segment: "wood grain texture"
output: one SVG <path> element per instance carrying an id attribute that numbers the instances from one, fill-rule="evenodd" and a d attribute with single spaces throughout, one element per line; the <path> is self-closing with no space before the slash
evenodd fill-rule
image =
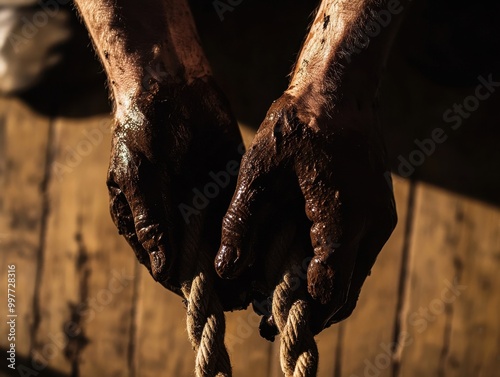
<path id="1" fill-rule="evenodd" d="M 139 285 L 136 309 L 137 313 L 136 318 L 135 348 L 133 366 L 136 376 L 144 377 L 163 376 L 173 376 L 186 377 L 194 375 L 194 354 L 186 330 L 186 313 L 180 297 L 168 291 L 162 286 L 153 280 L 146 268 L 139 266 Z"/>
<path id="2" fill-rule="evenodd" d="M 405 346 L 400 349 L 401 363 L 397 376 L 496 376 L 500 367 L 499 343 L 500 339 L 499 320 L 500 299 L 493 288 L 499 286 L 500 240 L 500 212 L 497 208 L 424 184 L 419 184 L 416 192 L 415 215 L 410 247 L 409 273 L 407 278 L 406 303 L 402 314 L 403 322 L 402 331 L 407 339 Z"/>
<path id="3" fill-rule="evenodd" d="M 344 323 L 340 323 L 325 330 L 315 338 L 318 346 L 319 357 L 318 376 L 321 377 L 336 377 L 340 371 L 341 365 L 339 358 L 341 354 L 341 350 L 342 338 L 345 325 Z"/>
<path id="4" fill-rule="evenodd" d="M 3 322 L 7 313 L 7 265 L 16 265 L 16 312 L 17 316 L 16 337 L 16 350 L 19 354 L 28 355 L 32 344 L 32 330 L 36 320 L 33 308 L 36 291 L 36 279 L 41 251 L 40 244 L 43 230 L 44 204 L 43 192 L 45 179 L 46 157 L 50 125 L 50 120 L 33 112 L 25 105 L 14 99 L 0 98 L 0 296 L 3 300 L 0 304 L 0 315 Z M 9 343 L 3 325 L 0 346 L 5 349 Z"/>
<path id="5" fill-rule="evenodd" d="M 193 376 L 194 357 L 185 328 L 185 310 L 180 299 L 154 282 L 146 270 L 138 265 L 130 248 L 118 234 L 109 217 L 105 178 L 109 152 L 109 117 L 51 118 L 33 112 L 17 100 L 0 98 L 0 267 L 0 279 L 5 280 L 5 265 L 15 263 L 18 267 L 18 304 L 17 351 L 26 366 L 36 371 L 85 376 Z M 500 298 L 496 291 L 500 285 L 500 208 L 421 183 L 416 184 L 412 213 L 408 213 L 410 182 L 395 177 L 395 190 L 399 216 L 398 226 L 382 252 L 362 291 L 358 306 L 351 318 L 326 330 L 317 337 L 320 354 L 319 377 L 384 376 L 495 377 L 500 369 Z M 259 338 L 257 320 L 249 310 L 227 314 L 227 343 L 230 349 L 235 376 L 282 376 L 279 361 L 279 339 L 271 344 Z M 396 339 L 401 341 L 387 367 L 391 343 Z M 254 137 L 251 130 L 242 128 L 246 144 Z M 406 245 L 408 251 L 406 269 L 400 269 Z M 404 290 L 399 297 L 400 271 Z M 0 284 L 0 297 L 4 297 L 5 285 Z M 74 104 L 79 107 L 92 106 L 90 102 Z M 0 347 L 6 348 L 6 339 L 1 336 Z M 0 314 L 4 315 L 5 309 L 2 303 Z"/>
<path id="6" fill-rule="evenodd" d="M 268 376 L 271 360 L 271 352 L 273 344 L 260 337 L 259 330 L 260 317 L 250 308 L 244 311 L 226 313 L 227 328 L 226 331 L 226 344 L 230 354 L 234 377 L 247 375 L 250 371 L 256 376 Z"/>
<path id="7" fill-rule="evenodd" d="M 377 376 L 382 377 L 391 376 L 392 370 L 392 350 L 394 339 L 394 325 L 397 315 L 397 302 L 402 260 L 406 234 L 409 198 L 410 192 L 410 182 L 395 176 L 393 180 L 395 196 L 398 214 L 398 223 L 392 235 L 379 255 L 371 274 L 367 279 L 362 289 L 357 306 L 351 317 L 344 322 L 344 328 L 342 333 L 341 354 L 341 376 L 365 376 L 375 366 L 378 372 Z"/>
<path id="8" fill-rule="evenodd" d="M 40 288 L 40 309 L 41 321 L 36 337 L 35 357 L 55 369 L 71 375 L 94 375 L 129 376 L 128 366 L 130 334 L 132 321 L 133 285 L 135 260 L 126 243 L 119 237 L 108 212 L 108 197 L 105 183 L 110 141 L 108 117 L 98 116 L 79 120 L 60 118 L 56 120 L 55 126 L 49 195 L 50 210 L 48 215 L 42 281 Z"/>

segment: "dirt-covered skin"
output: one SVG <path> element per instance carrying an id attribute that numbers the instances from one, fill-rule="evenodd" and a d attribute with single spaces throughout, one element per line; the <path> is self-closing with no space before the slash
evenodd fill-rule
<path id="1" fill-rule="evenodd" d="M 206 275 L 214 278 L 217 292 L 226 310 L 245 307 L 249 301 L 246 284 L 242 280 L 236 284 L 218 278 L 213 268 L 213 259 L 220 243 L 220 230 L 222 218 L 234 190 L 239 163 L 244 150 L 237 125 L 224 96 L 214 83 L 210 65 L 204 54 L 187 0 L 152 0 L 145 3 L 129 0 L 110 1 L 96 0 L 75 0 L 76 4 L 92 38 L 96 50 L 106 71 L 114 109 L 113 114 L 115 121 L 107 184 L 109 189 L 111 214 L 118 229 L 132 247 L 138 260 L 148 268 L 154 278 L 167 288 L 179 294 L 181 284 L 190 282 L 200 268 L 208 268 Z"/>
<path id="2" fill-rule="evenodd" d="M 196 79 L 192 84 L 163 87 L 154 95 L 146 96 L 138 100 L 123 124 L 118 123 L 114 130 L 107 184 L 109 189 L 111 214 L 116 226 L 132 247 L 138 260 L 148 268 L 154 278 L 178 294 L 182 280 L 192 277 L 199 259 L 183 260 L 194 248 L 196 253 L 207 253 L 211 262 L 219 246 L 221 221 L 234 191 L 238 166 L 244 149 L 239 131 L 225 99 L 211 79 Z M 219 279 L 218 284 L 222 284 L 220 294 L 226 308 L 231 310 L 248 304 L 244 288 Z"/>
<path id="3" fill-rule="evenodd" d="M 314 333 L 349 316 L 353 311 L 363 283 L 368 276 L 378 254 L 395 227 L 397 219 L 390 175 L 386 167 L 385 149 L 378 120 L 377 99 L 380 82 L 390 48 L 408 2 L 392 2 L 373 0 L 322 0 L 293 70 L 289 88 L 270 108 L 250 148 L 243 158 L 236 190 L 223 221 L 221 246 L 214 263 L 220 276 L 229 279 L 238 277 L 249 268 L 260 281 L 253 282 L 254 308 L 265 317 L 261 325 L 261 334 L 271 340 L 276 329 L 263 299 L 270 298 L 284 268 L 291 269 L 298 280 L 292 289 L 304 287 L 312 307 L 310 326 Z M 363 45 L 359 43 L 381 15 L 391 20 Z"/>
<path id="4" fill-rule="evenodd" d="M 298 252 L 302 258 L 312 257 L 307 268 L 307 289 L 315 305 L 314 324 L 317 333 L 329 322 L 341 320 L 349 315 L 354 307 L 362 284 L 369 272 L 379 251 L 390 235 L 396 223 L 396 214 L 392 189 L 386 178 L 383 145 L 374 132 L 362 133 L 356 122 L 373 123 L 375 130 L 376 113 L 371 109 L 365 113 L 349 114 L 337 109 L 330 114 L 314 114 L 303 101 L 286 94 L 272 105 L 251 146 L 243 158 L 236 191 L 223 222 L 221 247 L 216 259 L 216 269 L 222 277 L 231 278 L 236 277 L 249 266 L 275 252 L 270 246 L 276 244 L 274 238 L 283 235 L 283 228 L 291 229 L 285 238 L 298 240 L 290 246 L 290 253 L 283 256 L 281 263 L 286 264 L 294 249 L 301 248 Z M 264 231 L 262 224 L 273 228 L 272 233 Z M 273 208 L 279 208 L 281 213 L 277 213 Z M 310 233 L 310 240 L 303 237 Z"/>
<path id="5" fill-rule="evenodd" d="M 237 185 L 235 181 L 238 164 L 243 151 L 239 131 L 226 101 L 214 83 L 209 63 L 205 56 L 186 0 L 152 0 L 144 4 L 134 1 L 76 0 L 106 71 L 113 98 L 115 123 L 108 179 L 111 214 L 118 229 L 132 247 L 136 256 L 165 287 L 179 294 L 181 285 L 192 278 L 202 263 L 214 277 L 217 293 L 226 310 L 243 308 L 253 299 L 256 310 L 265 315 L 264 326 L 271 335 L 275 330 L 265 305 L 255 305 L 255 301 L 269 298 L 284 269 L 298 263 L 305 271 L 299 277 L 312 305 L 312 328 L 315 334 L 325 327 L 350 315 L 355 305 L 360 289 L 380 250 L 395 226 L 396 217 L 390 179 L 387 173 L 375 102 L 380 79 L 403 5 L 380 0 L 322 0 L 293 72 L 291 82 L 285 94 L 272 105 L 251 147 L 243 157 Z M 367 43 L 359 45 L 361 34 L 383 13 L 388 24 Z"/>

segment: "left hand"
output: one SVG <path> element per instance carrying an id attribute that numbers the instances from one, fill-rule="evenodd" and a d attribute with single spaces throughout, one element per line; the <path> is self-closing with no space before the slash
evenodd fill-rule
<path id="1" fill-rule="evenodd" d="M 265 282 L 255 282 L 265 291 L 263 295 L 270 295 L 277 280 L 278 267 L 285 266 L 298 257 L 290 250 L 298 250 L 299 261 L 309 257 L 307 269 L 307 288 L 313 308 L 311 323 L 315 334 L 327 326 L 348 317 L 354 308 L 362 285 L 382 247 L 396 225 L 396 213 L 392 189 L 387 179 L 384 150 L 372 108 L 365 112 L 335 110 L 334 115 L 314 112 L 298 99 L 285 94 L 272 105 L 251 146 L 243 158 L 235 194 L 223 220 L 222 243 L 216 258 L 216 270 L 222 278 L 236 278 L 251 265 L 257 272 L 255 276 L 266 276 Z"/>

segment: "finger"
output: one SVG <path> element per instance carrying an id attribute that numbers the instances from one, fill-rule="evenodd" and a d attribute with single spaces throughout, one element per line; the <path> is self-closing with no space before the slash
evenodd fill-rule
<path id="1" fill-rule="evenodd" d="M 172 264 L 174 255 L 171 251 L 168 234 L 169 222 L 166 215 L 165 198 L 159 188 L 161 186 L 152 171 L 148 173 L 140 174 L 139 181 L 133 189 L 129 190 L 126 195 L 133 215 L 138 240 L 149 255 L 153 277 L 158 281 L 166 280 L 169 268 Z"/>
<path id="2" fill-rule="evenodd" d="M 222 228 L 221 245 L 215 259 L 215 265 L 217 273 L 223 278 L 235 278 L 241 274 L 245 268 L 253 263 L 253 257 L 250 245 L 250 241 L 255 218 L 256 208 L 263 197 L 265 189 L 262 183 L 263 177 L 243 177 L 243 179 L 239 179 L 235 193 L 222 222 Z"/>
<path id="3" fill-rule="evenodd" d="M 360 246 L 355 244 L 344 247 L 340 247 L 335 251 L 340 257 L 336 260 L 323 261 L 317 262 L 321 257 L 315 257 L 311 262 L 307 271 L 308 281 L 308 289 L 310 293 L 314 298 L 318 298 L 321 303 L 314 312 L 311 321 L 311 330 L 315 334 L 317 334 L 330 325 L 348 317 L 354 309 L 359 293 L 359 288 L 354 280 L 356 275 L 356 261 L 349 260 L 347 263 L 342 259 L 347 255 L 359 255 L 360 251 Z M 313 262 L 326 266 L 328 273 L 324 271 L 314 271 L 315 266 Z M 320 277 L 313 283 L 312 275 Z"/>
<path id="4" fill-rule="evenodd" d="M 250 245 L 250 240 L 257 216 L 258 208 L 265 202 L 267 181 L 271 171 L 276 167 L 270 152 L 265 146 L 265 142 L 257 140 L 243 157 L 238 179 L 237 186 L 231 202 L 222 222 L 222 230 L 221 245 L 215 259 L 215 267 L 218 274 L 223 278 L 237 278 L 247 267 L 253 263 L 253 254 Z"/>
<path id="5" fill-rule="evenodd" d="M 136 232 L 132 213 L 124 195 L 116 183 L 112 181 L 107 181 L 110 203 L 110 213 L 113 221 L 118 230 L 119 234 L 124 236 L 124 237 L 132 248 L 139 262 L 147 267 L 151 273 L 151 267 L 148 254 L 141 244 L 138 240 Z"/>
<path id="6" fill-rule="evenodd" d="M 318 300 L 322 305 L 328 305 L 331 309 L 335 311 L 341 308 L 346 301 L 350 286 L 352 274 L 355 262 L 355 257 L 358 251 L 358 244 L 356 240 L 344 240 L 342 244 L 336 245 L 327 251 L 316 252 L 309 264 L 307 272 L 308 291 L 313 298 Z"/>
<path id="7" fill-rule="evenodd" d="M 151 273 L 155 280 L 162 281 L 167 279 L 169 267 L 172 263 L 173 254 L 170 247 L 168 237 L 169 223 L 166 212 L 168 204 L 164 187 L 166 186 L 161 180 L 155 166 L 144 159 L 138 164 L 132 163 L 139 158 L 128 157 L 128 165 L 125 173 L 119 174 L 119 179 L 112 179 L 115 172 L 111 171 L 111 180 L 117 182 L 126 199 L 131 213 L 138 242 L 147 253 L 151 269 Z"/>
<path id="8" fill-rule="evenodd" d="M 363 285 L 367 277 L 371 274 L 371 270 L 378 256 L 391 234 L 397 221 L 394 211 L 388 211 L 386 216 L 377 215 L 377 225 L 382 224 L 384 227 L 372 226 L 366 237 L 361 241 L 353 272 L 347 300 L 344 306 L 324 323 L 324 327 L 341 321 L 349 317 L 355 308 Z"/>
<path id="9" fill-rule="evenodd" d="M 314 252 L 314 256 L 308 267 L 308 290 L 312 297 L 318 300 L 323 304 L 328 304 L 340 308 L 347 298 L 347 294 L 360 240 L 363 233 L 364 221 L 358 208 L 346 198 L 342 197 L 340 191 L 329 183 L 330 179 L 326 179 L 318 175 L 299 180 L 299 184 L 304 195 L 306 215 L 312 223 L 310 231 L 311 242 Z"/>
<path id="10" fill-rule="evenodd" d="M 363 240 L 359 248 L 358 255 L 354 267 L 350 284 L 345 303 L 332 313 L 331 310 L 320 322 L 322 325 L 320 330 L 330 325 L 341 321 L 349 317 L 355 309 L 362 286 L 374 263 L 379 250 L 370 245 L 370 241 Z"/>

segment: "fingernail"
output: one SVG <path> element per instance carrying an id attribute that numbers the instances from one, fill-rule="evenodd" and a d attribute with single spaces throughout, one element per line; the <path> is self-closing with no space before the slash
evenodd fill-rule
<path id="1" fill-rule="evenodd" d="M 260 335 L 265 339 L 272 342 L 275 340 L 276 335 L 278 335 L 279 331 L 273 320 L 272 316 L 267 317 L 263 316 L 260 323 L 259 328 Z"/>
<path id="2" fill-rule="evenodd" d="M 164 253 L 160 251 L 155 251 L 151 253 L 151 267 L 154 279 L 157 281 L 160 281 L 165 280 L 166 276 L 166 262 Z"/>
<path id="3" fill-rule="evenodd" d="M 227 279 L 231 279 L 236 277 L 239 271 L 239 258 L 238 253 L 236 248 L 229 246 L 223 245 L 220 249 L 216 257 L 215 262 L 215 266 L 216 270 L 220 277 Z"/>
<path id="4" fill-rule="evenodd" d="M 334 286 L 335 272 L 333 269 L 320 258 L 316 257 L 311 262 L 307 271 L 308 289 L 309 292 L 314 299 L 319 300 L 322 304 L 326 304 L 332 300 Z"/>

